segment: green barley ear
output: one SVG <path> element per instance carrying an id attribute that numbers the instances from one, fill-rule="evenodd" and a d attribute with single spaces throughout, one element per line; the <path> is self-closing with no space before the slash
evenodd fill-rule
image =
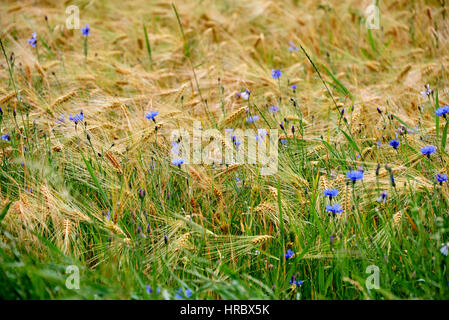
<path id="1" fill-rule="evenodd" d="M 145 25 L 143 25 L 144 34 L 145 38 L 146 46 L 150 62 L 150 67 L 151 69 L 153 64 L 152 53 L 151 46 L 148 35 Z"/>

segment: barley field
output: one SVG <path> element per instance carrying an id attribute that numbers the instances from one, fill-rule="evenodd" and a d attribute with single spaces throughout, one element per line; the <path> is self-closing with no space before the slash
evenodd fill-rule
<path id="1" fill-rule="evenodd" d="M 4 0 L 0 2 L 1 65 L 0 70 L 0 299 L 169 299 L 228 300 L 264 299 L 287 300 L 348 299 L 449 299 L 449 190 L 447 181 L 449 157 L 447 134 L 449 122 L 449 5 L 443 0 L 386 0 L 382 1 L 334 0 L 219 0 L 160 0 L 112 1 Z M 269 145 L 274 155 L 265 164 L 254 160 L 253 145 Z M 218 148 L 232 155 L 247 151 L 243 161 L 227 162 L 200 152 L 216 154 Z M 188 158 L 200 148 L 199 162 Z M 254 137 L 240 135 L 245 130 L 257 133 Z M 262 172 L 265 165 L 271 165 L 271 172 Z M 197 132 L 201 139 L 189 141 Z"/>

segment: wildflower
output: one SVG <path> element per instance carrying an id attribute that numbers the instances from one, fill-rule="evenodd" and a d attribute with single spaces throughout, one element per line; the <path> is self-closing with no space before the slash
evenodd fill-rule
<path id="1" fill-rule="evenodd" d="M 442 183 L 447 181 L 448 178 L 446 174 L 437 174 L 436 177 L 437 181 L 441 184 L 439 185 L 442 185 Z"/>
<path id="2" fill-rule="evenodd" d="M 285 256 L 285 260 L 286 258 L 287 260 L 291 258 L 295 255 L 295 252 L 293 250 L 289 249 L 287 249 L 287 251 L 284 256 Z"/>
<path id="3" fill-rule="evenodd" d="M 138 192 L 140 199 L 143 199 L 145 197 L 146 193 L 146 191 L 141 188 L 140 187 L 139 194 Z"/>
<path id="4" fill-rule="evenodd" d="M 153 292 L 152 288 L 148 285 L 146 285 L 146 290 L 148 294 L 151 294 Z M 160 289 L 159 287 L 156 291 L 157 295 L 158 294 L 160 293 Z"/>
<path id="5" fill-rule="evenodd" d="M 335 239 L 333 235 L 330 235 L 330 237 L 329 241 L 330 245 L 333 245 L 335 241 Z"/>
<path id="6" fill-rule="evenodd" d="M 180 288 L 179 288 L 175 297 L 179 299 L 181 299 L 185 297 L 188 298 L 189 298 L 193 295 L 192 294 L 191 290 L 187 289 L 183 292 L 184 291 Z M 184 297 L 182 295 L 180 294 L 184 294 Z"/>
<path id="7" fill-rule="evenodd" d="M 180 146 L 178 142 L 174 141 L 172 143 L 171 153 L 174 155 L 179 155 L 180 153 Z"/>
<path id="8" fill-rule="evenodd" d="M 172 160 L 172 164 L 176 166 L 181 167 L 181 165 L 185 163 L 185 160 L 182 158 L 178 158 L 180 159 L 176 159 Z"/>
<path id="9" fill-rule="evenodd" d="M 157 111 L 150 111 L 150 112 L 146 114 L 146 118 L 150 120 L 153 120 L 155 123 L 155 117 L 160 113 Z"/>
<path id="10" fill-rule="evenodd" d="M 359 170 L 355 170 L 357 171 L 351 171 L 347 172 L 347 177 L 354 183 L 358 180 L 364 179 L 363 178 L 364 174 L 363 171 Z"/>
<path id="11" fill-rule="evenodd" d="M 244 89 L 246 90 L 240 93 L 240 98 L 241 96 L 244 100 L 248 100 L 250 95 L 250 91 L 248 89 Z"/>
<path id="12" fill-rule="evenodd" d="M 241 145 L 241 141 L 237 140 L 236 141 L 235 139 L 234 144 L 237 148 Z"/>
<path id="13" fill-rule="evenodd" d="M 441 253 L 446 256 L 448 255 L 449 243 L 449 242 L 445 244 L 444 244 L 442 248 L 440 250 Z"/>
<path id="14" fill-rule="evenodd" d="M 449 106 L 445 105 L 446 106 L 440 107 L 435 111 L 435 114 L 438 116 L 444 116 L 444 118 L 446 114 L 449 113 Z"/>
<path id="15" fill-rule="evenodd" d="M 62 124 L 65 120 L 65 115 L 62 113 L 56 122 L 58 124 Z"/>
<path id="16" fill-rule="evenodd" d="M 249 116 L 246 120 L 246 123 L 253 123 L 259 120 L 259 116 L 257 115 L 253 116 Z"/>
<path id="17" fill-rule="evenodd" d="M 334 214 L 339 213 L 339 214 L 343 212 L 343 209 L 342 209 L 340 204 L 337 203 L 333 205 L 327 205 L 326 208 L 327 211 L 332 213 Z"/>
<path id="18" fill-rule="evenodd" d="M 271 106 L 270 106 L 268 111 L 271 113 L 273 113 L 273 114 L 278 112 L 279 110 L 279 108 L 277 106 L 273 105 Z"/>
<path id="19" fill-rule="evenodd" d="M 262 139 L 266 137 L 268 133 L 266 129 L 262 128 L 260 129 L 258 129 L 258 133 L 259 135 Z"/>
<path id="20" fill-rule="evenodd" d="M 28 43 L 33 47 L 36 47 L 37 43 L 37 36 L 36 32 L 33 32 L 32 34 L 32 38 L 28 39 Z"/>
<path id="21" fill-rule="evenodd" d="M 291 129 L 293 136 L 295 132 L 295 128 L 293 124 Z"/>
<path id="22" fill-rule="evenodd" d="M 384 202 L 385 202 L 387 197 L 388 197 L 388 195 L 387 191 L 383 191 L 380 196 L 377 200 L 378 203 L 379 201 L 379 203 L 383 201 Z"/>
<path id="23" fill-rule="evenodd" d="M 272 73 L 271 74 L 272 78 L 277 79 L 279 79 L 281 77 L 282 73 L 280 70 L 281 69 L 272 69 Z"/>
<path id="24" fill-rule="evenodd" d="M 392 149 L 395 149 L 396 150 L 400 144 L 398 140 L 392 139 L 389 143 L 390 146 L 394 148 Z"/>
<path id="25" fill-rule="evenodd" d="M 425 90 L 420 92 L 420 94 L 421 94 L 423 98 L 425 98 L 429 96 L 433 93 L 433 92 L 432 88 L 431 90 L 429 84 L 426 84 L 425 86 Z"/>
<path id="26" fill-rule="evenodd" d="M 87 37 L 87 35 L 88 37 L 90 33 L 90 29 L 88 24 L 86 24 L 85 28 L 81 28 L 82 35 Z"/>
<path id="27" fill-rule="evenodd" d="M 281 143 L 282 145 L 286 145 L 287 144 L 286 139 L 281 139 Z"/>
<path id="28" fill-rule="evenodd" d="M 290 280 L 290 284 L 293 285 L 297 286 L 295 287 L 300 287 L 303 283 L 303 281 L 301 280 L 297 281 L 299 280 L 296 280 L 296 276 L 292 276 Z"/>
<path id="29" fill-rule="evenodd" d="M 167 246 L 168 242 L 168 238 L 167 235 L 164 235 L 164 242 Z"/>
<path id="30" fill-rule="evenodd" d="M 289 46 L 290 44 L 289 51 L 291 52 L 298 51 L 299 49 L 298 47 L 294 45 L 292 41 L 289 41 Z"/>
<path id="31" fill-rule="evenodd" d="M 69 115 L 69 120 L 74 122 L 75 124 L 75 126 L 79 122 L 83 121 L 84 117 L 84 115 L 82 111 L 78 114 L 75 114 L 75 116 Z"/>
<path id="32" fill-rule="evenodd" d="M 292 84 L 294 85 L 291 85 L 291 88 L 294 92 L 297 88 L 297 85 L 296 84 Z"/>
<path id="33" fill-rule="evenodd" d="M 285 131 L 285 128 L 283 123 L 282 121 L 279 125 L 282 130 Z"/>
<path id="34" fill-rule="evenodd" d="M 339 191 L 338 190 L 334 188 L 335 189 L 327 189 L 323 191 L 324 195 L 329 197 L 330 201 L 333 197 L 336 197 L 339 193 Z"/>
<path id="35" fill-rule="evenodd" d="M 436 151 L 436 147 L 432 145 L 428 145 L 423 147 L 422 146 L 421 150 L 420 150 L 423 155 L 427 155 L 430 159 L 430 155 Z"/>
<path id="36" fill-rule="evenodd" d="M 5 141 L 8 141 L 9 143 L 10 139 L 10 135 L 9 134 L 5 134 L 1 136 L 1 139 Z"/>

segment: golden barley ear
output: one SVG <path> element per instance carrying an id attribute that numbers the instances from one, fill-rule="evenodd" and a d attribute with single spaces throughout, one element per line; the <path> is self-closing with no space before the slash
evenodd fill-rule
<path id="1" fill-rule="evenodd" d="M 120 163 L 109 150 L 105 155 L 105 156 L 113 166 L 115 169 L 121 173 L 122 173 L 122 168 Z"/>
<path id="2" fill-rule="evenodd" d="M 221 121 L 220 125 L 223 125 L 228 124 L 233 122 L 244 114 L 246 113 L 247 107 L 241 107 L 241 108 L 237 110 L 233 113 L 228 116 Z"/>
<path id="3" fill-rule="evenodd" d="M 0 98 L 0 104 L 5 104 L 10 101 L 10 100 L 16 96 L 16 92 L 12 92 Z"/>
<path id="4" fill-rule="evenodd" d="M 53 109 L 58 106 L 61 105 L 69 100 L 77 94 L 77 89 L 75 89 L 64 95 L 56 99 L 54 103 L 50 106 L 50 109 Z"/>
<path id="5" fill-rule="evenodd" d="M 343 200 L 343 204 L 344 214 L 347 218 L 351 212 L 351 188 L 349 184 L 348 183 L 345 187 L 344 195 Z"/>
<path id="6" fill-rule="evenodd" d="M 255 236 L 251 241 L 251 243 L 255 245 L 261 243 L 262 243 L 272 238 L 272 236 L 268 235 L 262 235 L 258 236 Z"/>
<path id="7" fill-rule="evenodd" d="M 323 191 L 327 189 L 329 189 L 329 185 L 326 175 L 322 175 L 320 178 L 319 182 L 320 190 Z"/>

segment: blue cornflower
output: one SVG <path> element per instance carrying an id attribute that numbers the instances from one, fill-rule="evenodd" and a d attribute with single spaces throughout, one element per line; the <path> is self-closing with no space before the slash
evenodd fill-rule
<path id="1" fill-rule="evenodd" d="M 355 171 L 351 171 L 347 172 L 347 177 L 355 183 L 358 179 L 359 180 L 363 179 L 364 174 L 363 171 L 357 170 Z"/>
<path id="2" fill-rule="evenodd" d="M 444 182 L 446 182 L 448 178 L 446 174 L 437 174 L 436 177 L 437 181 L 441 184 L 440 185 Z"/>
<path id="3" fill-rule="evenodd" d="M 296 84 L 292 84 L 294 85 L 291 85 L 291 88 L 294 92 L 297 88 L 297 85 Z"/>
<path id="4" fill-rule="evenodd" d="M 343 212 L 343 209 L 342 209 L 340 204 L 337 203 L 333 205 L 328 205 L 326 206 L 326 210 L 334 214 L 339 213 L 339 214 Z"/>
<path id="5" fill-rule="evenodd" d="M 430 155 L 436 151 L 436 147 L 432 145 L 428 145 L 423 147 L 422 146 L 421 150 L 420 150 L 423 155 L 427 155 L 430 159 Z"/>
<path id="6" fill-rule="evenodd" d="M 290 44 L 289 51 L 291 52 L 298 51 L 299 49 L 298 47 L 294 45 L 292 41 L 289 41 L 289 46 Z"/>
<path id="7" fill-rule="evenodd" d="M 246 123 L 253 123 L 259 120 L 259 116 L 257 115 L 253 116 L 249 116 L 246 120 Z"/>
<path id="8" fill-rule="evenodd" d="M 155 117 L 160 113 L 157 111 L 150 111 L 150 112 L 146 114 L 146 118 L 150 120 L 153 120 L 155 123 Z"/>
<path id="9" fill-rule="evenodd" d="M 323 191 L 324 195 L 329 197 L 331 200 L 334 196 L 335 198 L 339 193 L 339 191 L 338 190 L 334 188 L 335 189 L 327 189 Z"/>
<path id="10" fill-rule="evenodd" d="M 445 105 L 446 106 L 440 107 L 435 111 L 435 114 L 438 116 L 445 116 L 448 112 L 449 114 L 449 106 Z"/>
<path id="11" fill-rule="evenodd" d="M 385 202 L 387 197 L 388 197 L 388 195 L 387 191 L 383 191 L 380 196 L 377 200 L 377 202 L 383 202 L 381 201 Z"/>
<path id="12" fill-rule="evenodd" d="M 271 76 L 275 79 L 277 79 L 281 77 L 282 73 L 280 70 L 281 69 L 272 69 Z"/>
<path id="13" fill-rule="evenodd" d="M 148 294 L 151 294 L 153 292 L 152 288 L 148 285 L 146 285 L 146 290 Z M 160 289 L 159 287 L 156 291 L 157 295 L 158 294 L 160 293 Z"/>
<path id="14" fill-rule="evenodd" d="M 429 84 L 426 84 L 425 86 L 425 90 L 420 92 L 420 94 L 421 94 L 423 98 L 425 98 L 429 96 L 433 93 L 433 91 L 430 87 Z"/>
<path id="15" fill-rule="evenodd" d="M 182 158 L 178 158 L 180 159 L 176 159 L 172 160 L 172 164 L 176 166 L 181 167 L 181 165 L 185 163 L 185 160 Z"/>
<path id="16" fill-rule="evenodd" d="M 295 255 L 295 252 L 293 250 L 289 249 L 287 249 L 287 251 L 284 256 L 285 256 L 285 260 L 286 258 L 287 260 L 291 258 Z"/>
<path id="17" fill-rule="evenodd" d="M 292 276 L 291 280 L 290 278 L 290 283 L 291 285 L 295 285 L 296 287 L 300 287 L 304 282 L 305 281 L 299 280 L 300 281 L 296 280 L 296 276 Z"/>
<path id="18" fill-rule="evenodd" d="M 285 128 L 283 123 L 282 121 L 279 125 L 282 130 L 285 131 Z"/>
<path id="19" fill-rule="evenodd" d="M 184 291 L 180 288 L 179 288 L 175 297 L 179 299 L 185 298 L 184 297 L 189 298 L 193 295 L 192 294 L 191 290 L 187 289 L 183 292 Z"/>
<path id="20" fill-rule="evenodd" d="M 28 43 L 33 47 L 36 47 L 37 43 L 37 36 L 36 32 L 33 32 L 32 34 L 32 38 L 28 39 Z"/>
<path id="21" fill-rule="evenodd" d="M 234 140 L 234 144 L 237 148 L 241 145 L 241 141 L 237 140 Z"/>
<path id="22" fill-rule="evenodd" d="M 58 124 L 60 124 L 64 122 L 65 120 L 65 115 L 62 113 L 56 122 Z"/>
<path id="23" fill-rule="evenodd" d="M 180 153 L 180 146 L 178 142 L 174 141 L 172 143 L 171 153 L 174 155 L 179 155 Z"/>
<path id="24" fill-rule="evenodd" d="M 244 100 L 248 100 L 250 95 L 250 90 L 246 89 L 244 89 L 246 90 L 240 93 L 240 98 L 241 96 Z"/>
<path id="25" fill-rule="evenodd" d="M 396 150 L 400 144 L 398 140 L 392 139 L 389 143 L 390 146 L 394 148 L 392 149 L 395 149 Z"/>
<path id="26" fill-rule="evenodd" d="M 444 245 L 443 246 L 440 250 L 441 253 L 446 256 L 448 255 L 449 243 L 449 242 Z"/>
<path id="27" fill-rule="evenodd" d="M 88 37 L 90 33 L 90 29 L 88 24 L 86 24 L 85 28 L 81 28 L 82 35 L 87 37 L 87 35 Z"/>
<path id="28" fill-rule="evenodd" d="M 268 111 L 271 113 L 273 113 L 273 114 L 279 111 L 279 108 L 277 106 L 273 105 L 271 106 L 270 106 Z"/>
<path id="29" fill-rule="evenodd" d="M 286 145 L 287 144 L 286 139 L 281 139 L 281 143 L 282 145 Z"/>
<path id="30" fill-rule="evenodd" d="M 79 122 L 83 121 L 84 117 L 84 115 L 82 111 L 78 114 L 75 114 L 75 116 L 69 115 L 69 120 L 74 122 L 75 124 L 75 126 Z"/>
<path id="31" fill-rule="evenodd" d="M 5 134 L 1 136 L 1 139 L 5 141 L 10 141 L 10 135 L 9 134 Z"/>

